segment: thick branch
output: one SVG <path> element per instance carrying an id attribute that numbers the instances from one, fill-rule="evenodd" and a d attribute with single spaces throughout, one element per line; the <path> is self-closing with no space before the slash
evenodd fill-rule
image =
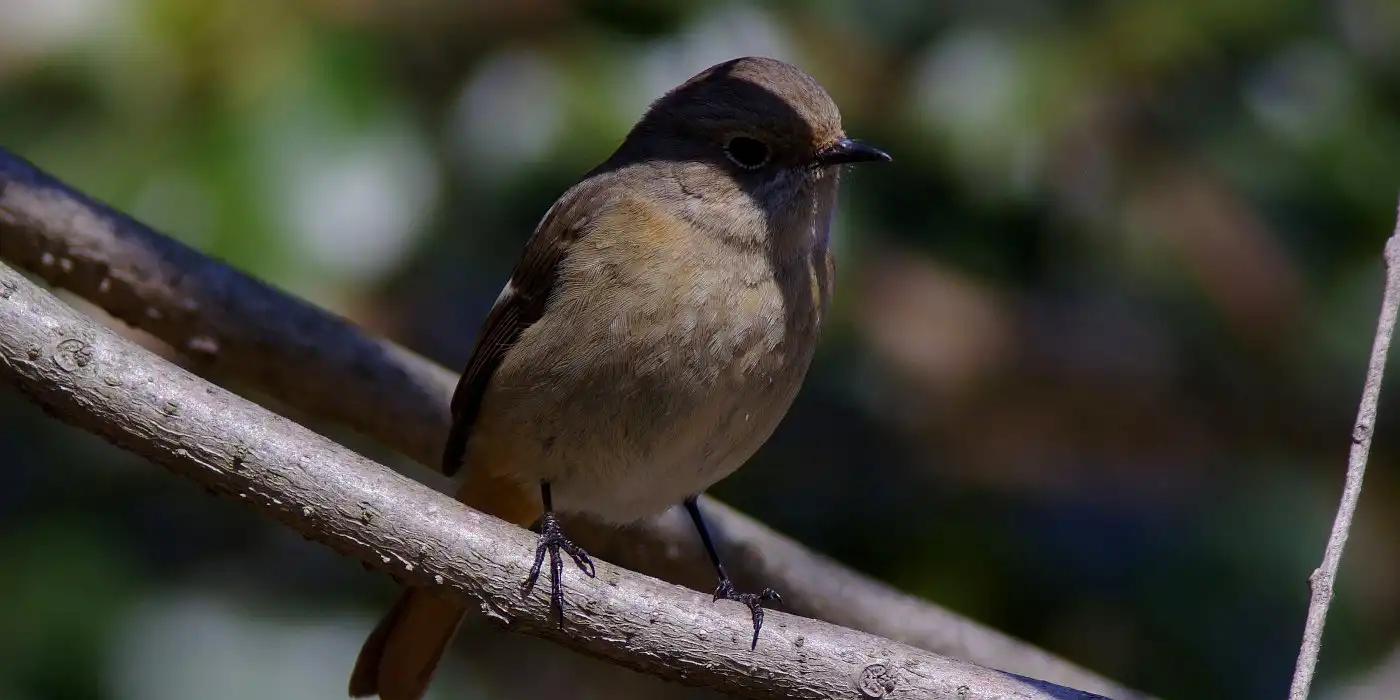
<path id="1" fill-rule="evenodd" d="M 450 425 L 446 407 L 457 377 L 443 368 L 390 342 L 368 336 L 345 320 L 281 292 L 82 195 L 0 147 L 0 258 L 37 274 L 54 285 L 73 291 L 122 321 L 162 339 L 203 366 L 256 386 L 310 415 L 345 424 L 425 464 L 434 465 Z"/>
<path id="2" fill-rule="evenodd" d="M 525 531 L 474 511 L 302 427 L 193 376 L 85 318 L 8 267 L 0 266 L 0 381 L 14 386 L 57 418 L 100 435 L 119 446 L 192 479 L 219 495 L 242 501 L 318 541 L 412 583 L 444 592 L 506 625 L 662 678 L 749 698 L 815 698 L 900 697 L 957 700 L 1008 698 L 1059 700 L 1097 696 L 949 659 L 884 639 L 821 622 L 774 612 L 760 649 L 748 651 L 748 613 L 738 606 L 711 603 L 705 596 L 600 562 L 597 580 L 568 576 L 569 617 L 565 630 L 552 623 L 542 594 L 522 600 L 517 589 L 531 560 L 532 543 Z"/>
<path id="3" fill-rule="evenodd" d="M 338 421 L 425 464 L 435 465 L 448 424 L 447 403 L 456 375 L 387 341 L 369 338 L 349 322 L 288 296 L 84 196 L 0 147 L 0 256 L 88 299 L 125 322 L 152 333 L 225 376 L 242 380 L 313 416 Z M 706 511 L 741 582 L 778 587 L 791 611 L 888 637 L 931 651 L 1126 699 L 1144 696 L 1005 635 L 844 568 L 719 503 L 711 502 Z M 675 511 L 624 532 L 572 522 L 569 530 L 592 552 L 623 565 L 706 591 L 712 584 L 710 569 L 690 528 Z"/>
<path id="4" fill-rule="evenodd" d="M 1386 274 L 1382 303 L 1357 416 L 1353 429 L 1343 492 L 1321 565 L 1309 578 L 1311 594 L 1304 634 L 1289 694 L 1290 700 L 1307 700 L 1320 652 L 1322 636 L 1340 562 L 1362 489 L 1365 470 L 1377 415 L 1379 395 L 1390 345 L 1400 307 L 1400 210 L 1398 208 L 1394 231 L 1383 248 Z"/>

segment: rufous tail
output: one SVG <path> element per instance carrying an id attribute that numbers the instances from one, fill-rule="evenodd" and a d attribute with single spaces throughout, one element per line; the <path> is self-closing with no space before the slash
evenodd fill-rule
<path id="1" fill-rule="evenodd" d="M 444 653 L 453 639 L 466 612 L 465 608 L 420 589 L 409 588 L 404 591 L 366 639 L 355 664 L 349 684 L 349 695 L 356 698 L 377 695 L 382 700 L 421 700 Z M 523 527 L 529 526 L 543 513 L 538 495 L 523 487 L 517 481 L 476 475 L 485 473 L 470 464 L 471 473 L 458 490 L 457 498 L 469 506 Z"/>

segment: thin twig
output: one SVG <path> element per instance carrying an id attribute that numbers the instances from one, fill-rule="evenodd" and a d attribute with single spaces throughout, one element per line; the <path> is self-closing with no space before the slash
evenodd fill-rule
<path id="1" fill-rule="evenodd" d="M 565 626 L 556 625 L 545 596 L 520 596 L 518 585 L 532 560 L 533 542 L 528 532 L 472 510 L 288 420 L 210 384 L 93 322 L 4 265 L 0 265 L 0 384 L 12 385 L 56 418 L 89 431 L 196 482 L 217 495 L 241 502 L 316 541 L 415 585 L 476 608 L 501 624 L 657 677 L 745 698 L 804 698 L 826 700 L 893 697 L 938 700 L 1102 700 L 1099 696 L 938 656 L 887 639 L 774 611 L 757 650 L 749 650 L 750 617 L 744 608 L 597 561 L 597 578 L 565 577 L 569 612 Z"/>
<path id="2" fill-rule="evenodd" d="M 1327 613 L 1332 599 L 1338 569 L 1362 488 L 1367 459 L 1374 431 L 1379 397 L 1387 356 L 1400 306 L 1400 208 L 1398 208 L 1395 229 L 1383 248 L 1386 274 L 1382 305 L 1357 418 L 1353 430 L 1344 489 L 1321 565 L 1309 578 L 1311 594 L 1305 629 L 1289 695 L 1289 700 L 1307 700 L 1318 660 Z"/>
<path id="3" fill-rule="evenodd" d="M 447 404 L 457 375 L 387 340 L 371 337 L 349 322 L 292 297 L 177 242 L 79 192 L 0 147 L 0 256 L 95 304 L 117 318 L 158 337 L 193 359 L 192 368 L 237 380 L 313 417 L 342 423 L 422 463 L 434 466 L 449 423 Z M 786 609 L 957 658 L 1124 699 L 1148 697 L 1015 638 L 851 570 L 713 500 L 705 508 L 738 583 L 751 587 L 772 586 L 783 593 Z M 685 515 L 675 511 L 626 530 L 584 522 L 570 523 L 570 533 L 595 555 L 700 591 L 713 588 L 712 570 Z"/>

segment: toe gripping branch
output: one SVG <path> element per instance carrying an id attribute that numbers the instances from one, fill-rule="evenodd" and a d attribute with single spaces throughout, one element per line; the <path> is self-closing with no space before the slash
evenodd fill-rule
<path id="1" fill-rule="evenodd" d="M 753 630 L 751 650 L 755 649 L 764 618 L 763 601 L 772 601 L 782 605 L 782 597 L 771 588 L 765 588 L 759 594 L 737 592 L 719 557 L 718 552 L 698 505 L 698 495 L 684 500 L 684 506 L 690 515 L 719 579 L 719 583 L 714 593 L 714 602 L 723 599 L 739 602 L 747 606 L 752 616 Z"/>
<path id="2" fill-rule="evenodd" d="M 758 594 L 737 592 L 733 584 L 727 577 L 720 581 L 714 595 L 714 602 L 723 599 L 739 602 L 747 606 L 751 614 L 753 626 L 753 634 L 751 644 L 751 650 L 755 649 L 764 618 L 763 601 L 772 601 L 782 606 L 782 598 L 773 588 L 765 588 Z"/>
<path id="3" fill-rule="evenodd" d="M 561 582 L 563 567 L 561 551 L 569 556 L 580 570 L 591 578 L 596 577 L 596 569 L 589 555 L 580 547 L 564 536 L 553 510 L 547 483 L 542 489 L 547 510 L 538 524 L 539 539 L 532 568 L 521 587 L 522 596 L 527 595 L 532 591 L 540 575 L 546 554 L 549 558 L 551 593 L 551 608 L 559 625 L 563 623 L 563 596 Z"/>

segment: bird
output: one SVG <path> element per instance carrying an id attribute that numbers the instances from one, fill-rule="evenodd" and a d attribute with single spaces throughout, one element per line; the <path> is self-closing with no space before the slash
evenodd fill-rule
<path id="1" fill-rule="evenodd" d="M 713 599 L 737 601 L 750 609 L 756 649 L 766 601 L 782 601 L 776 592 L 739 593 L 723 567 L 699 507 L 698 496 L 742 465 L 767 441 L 791 406 L 811 363 L 832 293 L 834 268 L 829 236 L 842 168 L 851 164 L 892 160 L 886 152 L 846 135 L 836 103 L 813 77 L 786 62 L 766 57 L 741 57 L 710 66 L 655 100 L 609 156 L 565 191 L 544 215 L 488 314 L 450 403 L 452 423 L 442 456 L 442 472 L 461 476 L 455 498 L 470 507 L 539 533 L 534 562 L 521 590 L 529 594 L 549 559 L 551 611 L 562 625 L 564 603 L 560 585 L 565 555 L 588 577 L 596 573 L 588 553 L 565 536 L 557 514 L 576 513 L 607 523 L 633 523 L 681 503 L 692 519 L 719 580 Z M 349 687 L 351 697 L 379 696 L 383 700 L 419 700 L 466 613 L 462 605 L 408 587 L 369 635 L 356 661 Z"/>

